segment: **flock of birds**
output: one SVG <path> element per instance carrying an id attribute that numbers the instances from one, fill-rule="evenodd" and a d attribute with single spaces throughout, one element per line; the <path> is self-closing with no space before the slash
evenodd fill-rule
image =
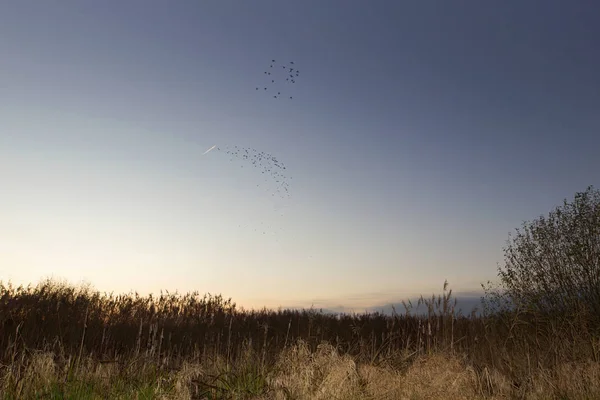
<path id="1" fill-rule="evenodd" d="M 265 70 L 263 74 L 264 84 L 256 87 L 255 90 L 258 91 L 266 92 L 274 98 L 286 98 L 293 99 L 291 89 L 296 83 L 300 75 L 300 72 L 293 61 L 291 61 L 286 65 L 278 65 L 276 60 L 272 59 L 270 64 Z"/>
<path id="2" fill-rule="evenodd" d="M 249 166 L 258 169 L 263 182 L 255 184 L 258 189 L 268 189 L 274 201 L 291 198 L 289 180 L 293 179 L 288 175 L 285 164 L 269 153 L 252 148 L 248 148 L 237 146 L 220 146 L 214 145 L 203 153 L 203 155 L 215 150 L 228 156 L 231 161 L 243 161 L 240 167 Z M 275 59 L 272 59 L 263 74 L 264 84 L 255 88 L 256 91 L 267 93 L 276 99 L 285 98 L 293 99 L 292 90 L 298 79 L 300 72 L 296 67 L 294 62 L 290 61 L 287 65 L 278 65 Z M 266 226 L 255 227 L 255 231 L 267 234 Z M 275 211 L 279 211 L 276 206 Z"/>
<path id="3" fill-rule="evenodd" d="M 225 146 L 222 148 L 216 146 L 216 150 L 226 154 L 230 157 L 230 161 L 237 159 L 245 162 L 245 164 L 258 169 L 263 177 L 263 182 L 274 184 L 271 194 L 274 198 L 276 196 L 283 199 L 290 197 L 289 184 L 288 179 L 292 179 L 286 173 L 286 165 L 269 153 L 252 148 L 246 148 L 238 146 Z M 256 187 L 260 187 L 260 184 L 256 184 Z M 245 167 L 242 163 L 241 168 Z"/>

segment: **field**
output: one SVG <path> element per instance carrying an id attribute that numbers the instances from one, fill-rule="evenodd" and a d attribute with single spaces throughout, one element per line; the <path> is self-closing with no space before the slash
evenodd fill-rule
<path id="1" fill-rule="evenodd" d="M 101 294 L 88 287 L 75 287 L 56 281 L 45 281 L 35 286 L 16 288 L 0 281 L 0 391 L 2 399 L 375 399 L 488 399 L 513 398 L 540 399 L 600 399 L 600 337 L 595 317 L 584 307 L 572 311 L 568 316 L 540 314 L 516 309 L 461 316 L 451 293 L 444 284 L 444 294 L 419 300 L 429 309 L 426 315 L 412 314 L 410 304 L 390 316 L 379 314 L 327 315 L 315 310 L 276 310 L 248 311 L 238 308 L 229 298 L 193 293 L 184 295 L 164 293 L 157 297 L 150 296 Z"/>

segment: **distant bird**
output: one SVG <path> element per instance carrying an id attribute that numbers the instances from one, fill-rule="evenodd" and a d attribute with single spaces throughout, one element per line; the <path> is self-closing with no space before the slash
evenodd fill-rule
<path id="1" fill-rule="evenodd" d="M 283 73 L 288 76 L 284 78 L 287 83 L 296 83 L 296 79 L 299 75 L 299 71 L 294 67 L 295 61 L 290 61 L 288 65 L 282 65 L 282 69 L 286 72 Z M 274 68 L 277 66 L 273 58 L 268 66 L 272 69 L 267 69 L 264 73 L 271 77 L 271 84 L 275 85 L 277 79 L 283 83 L 284 76 L 279 75 Z M 273 98 L 279 98 L 285 95 L 291 99 L 294 96 L 291 96 L 287 93 L 281 92 L 282 88 L 276 88 L 273 86 L 272 90 L 278 94 Z M 267 91 L 268 86 L 263 90 Z M 274 76 L 277 75 L 277 78 Z"/>

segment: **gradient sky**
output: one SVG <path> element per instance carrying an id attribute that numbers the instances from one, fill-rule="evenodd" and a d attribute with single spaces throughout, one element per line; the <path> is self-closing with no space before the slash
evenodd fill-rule
<path id="1" fill-rule="evenodd" d="M 478 290 L 480 282 L 494 278 L 508 234 L 526 220 L 536 219 L 589 185 L 600 186 L 600 5 L 595 1 L 323 1 L 148 1 L 53 1 L 13 0 L 0 3 L 0 280 L 29 284 L 49 275 L 75 282 L 85 281 L 102 291 L 149 293 L 161 289 L 220 293 L 247 307 L 300 305 L 366 307 L 440 290 L 446 278 L 455 291 Z M 275 155 L 288 169 L 291 198 L 279 199 L 256 187 L 262 174 L 217 150 L 200 155 L 215 144 L 255 148 Z M 295 62 L 301 73 L 292 100 L 274 99 L 255 89 L 271 59 Z"/>

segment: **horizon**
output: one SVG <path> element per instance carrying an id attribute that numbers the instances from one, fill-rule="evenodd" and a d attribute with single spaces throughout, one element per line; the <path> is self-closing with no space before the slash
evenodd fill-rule
<path id="1" fill-rule="evenodd" d="M 180 1 L 173 3 L 131 1 L 125 4 L 114 1 L 99 3 L 9 3 L 0 17 L 0 281 L 26 286 L 52 276 L 73 283 L 88 282 L 100 292 L 130 293 L 193 292 L 221 294 L 245 308 L 304 307 L 366 309 L 440 292 L 445 279 L 455 294 L 479 293 L 481 283 L 495 280 L 507 239 L 523 222 L 537 219 L 590 185 L 599 186 L 600 71 L 598 4 L 580 1 L 543 3 L 508 1 L 491 7 L 477 2 L 449 3 L 442 1 L 419 3 L 381 1 L 365 6 L 361 1 L 284 3 L 261 1 L 250 3 Z"/>
<path id="2" fill-rule="evenodd" d="M 309 305 L 297 305 L 289 304 L 285 306 L 280 304 L 275 306 L 260 305 L 248 307 L 237 303 L 235 298 L 218 293 L 203 293 L 196 291 L 185 292 L 162 290 L 158 292 L 140 292 L 133 290 L 126 292 L 104 292 L 99 290 L 90 282 L 73 282 L 55 277 L 45 277 L 34 283 L 18 284 L 0 279 L 0 286 L 16 288 L 21 287 L 28 290 L 38 290 L 43 287 L 48 287 L 56 289 L 67 287 L 75 289 L 75 291 L 90 294 L 96 294 L 102 297 L 110 297 L 114 298 L 122 296 L 129 297 L 138 295 L 146 299 L 150 296 L 155 299 L 164 295 L 168 296 L 172 295 L 181 298 L 189 295 L 212 298 L 214 299 L 220 297 L 224 301 L 230 301 L 234 304 L 237 311 L 248 312 L 258 312 L 265 310 L 275 311 L 279 310 L 304 311 L 314 310 L 324 314 L 343 315 L 352 315 L 381 313 L 385 315 L 403 314 L 407 313 L 414 315 L 427 314 L 426 304 L 420 302 L 420 299 L 427 300 L 442 298 L 450 292 L 450 304 L 455 305 L 453 309 L 455 314 L 462 313 L 465 317 L 474 312 L 479 315 L 482 309 L 481 299 L 485 295 L 485 291 L 455 292 L 448 283 L 447 289 L 433 293 L 399 299 L 387 303 L 368 306 L 350 307 L 346 305 L 332 303 L 328 305 L 313 302 Z"/>

